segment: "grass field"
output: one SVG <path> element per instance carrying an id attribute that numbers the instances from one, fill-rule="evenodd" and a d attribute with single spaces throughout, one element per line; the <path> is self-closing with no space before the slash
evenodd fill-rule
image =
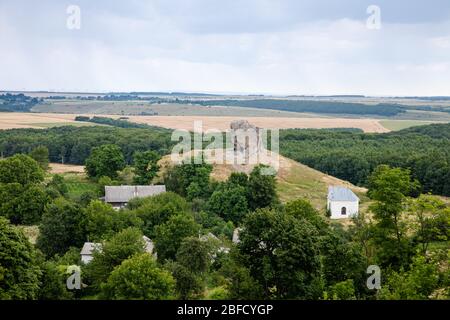
<path id="1" fill-rule="evenodd" d="M 78 199 L 83 193 L 88 192 L 98 192 L 98 186 L 94 183 L 90 181 L 82 174 L 67 173 L 63 175 L 64 179 L 68 189 L 68 197 L 72 199 Z"/>

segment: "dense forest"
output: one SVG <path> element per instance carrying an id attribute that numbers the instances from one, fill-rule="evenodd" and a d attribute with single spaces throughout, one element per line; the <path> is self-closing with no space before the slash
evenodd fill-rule
<path id="1" fill-rule="evenodd" d="M 277 110 L 295 112 L 307 112 L 331 114 L 344 114 L 367 115 L 393 116 L 406 111 L 407 107 L 396 104 L 384 104 L 370 105 L 359 103 L 352 103 L 332 101 L 320 101 L 273 99 L 237 100 L 230 99 L 222 100 L 180 100 L 178 99 L 174 102 L 183 103 L 191 103 L 206 106 L 222 106 L 245 107 Z"/>
<path id="2" fill-rule="evenodd" d="M 82 127 L 65 126 L 61 127 L 45 129 L 19 129 L 0 131 L 0 154 L 4 157 L 10 156 L 19 153 L 28 153 L 33 149 L 39 146 L 46 146 L 49 150 L 49 158 L 51 162 L 78 164 L 84 164 L 86 159 L 90 154 L 92 148 L 106 144 L 115 144 L 119 146 L 124 153 L 127 162 L 131 162 L 132 154 L 136 151 L 154 150 L 162 155 L 170 152 L 172 142 L 170 141 L 171 131 L 167 129 L 159 128 L 145 129 L 108 127 L 104 126 Z"/>
<path id="3" fill-rule="evenodd" d="M 116 127 L 125 128 L 135 128 L 152 129 L 152 128 L 157 130 L 161 128 L 158 127 L 152 126 L 146 124 L 138 123 L 127 121 L 127 117 L 124 117 L 120 119 L 114 119 L 106 117 L 101 117 L 95 116 L 91 118 L 87 116 L 77 116 L 74 121 L 89 122 L 99 124 L 107 125 Z"/>
<path id="4" fill-rule="evenodd" d="M 409 168 L 414 178 L 419 180 L 425 192 L 449 196 L 450 192 L 450 124 L 436 124 L 405 129 L 401 131 L 382 134 L 373 134 L 339 131 L 290 129 L 281 131 L 280 136 L 280 151 L 283 155 L 326 173 L 359 185 L 367 185 L 368 177 L 378 165 L 385 164 L 395 167 Z"/>
<path id="5" fill-rule="evenodd" d="M 26 112 L 30 111 L 32 107 L 41 102 L 42 99 L 34 98 L 27 96 L 23 94 L 13 94 L 8 93 L 0 95 L 0 112 Z"/>

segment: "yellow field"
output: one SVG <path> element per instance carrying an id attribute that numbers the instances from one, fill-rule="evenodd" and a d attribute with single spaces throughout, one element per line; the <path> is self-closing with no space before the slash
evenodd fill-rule
<path id="1" fill-rule="evenodd" d="M 230 122 L 240 119 L 245 119 L 257 126 L 263 128 L 277 128 L 281 129 L 294 128 L 359 128 L 366 132 L 375 132 L 380 133 L 390 131 L 381 125 L 379 120 L 375 119 L 322 118 L 282 117 L 241 117 L 219 116 L 128 116 L 129 121 L 148 124 L 173 129 L 179 129 L 194 130 L 194 121 L 202 121 L 203 130 L 213 129 L 224 130 L 229 128 Z M 75 114 L 37 113 L 0 113 L 0 129 L 27 128 L 40 128 L 59 125 L 79 125 L 80 122 L 74 122 Z M 117 119 L 121 115 L 103 115 L 101 116 Z M 82 114 L 88 116 L 94 116 L 91 114 Z"/>

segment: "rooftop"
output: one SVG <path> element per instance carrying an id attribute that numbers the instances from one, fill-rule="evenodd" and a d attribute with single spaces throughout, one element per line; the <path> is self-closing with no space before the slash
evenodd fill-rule
<path id="1" fill-rule="evenodd" d="M 359 198 L 349 189 L 345 187 L 335 186 L 330 186 L 328 190 L 328 199 L 332 201 L 359 201 Z"/>
<path id="2" fill-rule="evenodd" d="M 122 203 L 129 202 L 132 198 L 141 197 L 146 197 L 156 195 L 162 193 L 166 191 L 165 185 L 152 185 L 150 186 L 105 186 L 105 202 L 110 203 Z"/>

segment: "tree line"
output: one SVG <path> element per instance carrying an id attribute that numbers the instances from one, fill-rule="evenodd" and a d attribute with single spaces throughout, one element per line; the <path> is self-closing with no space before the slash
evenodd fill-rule
<path id="1" fill-rule="evenodd" d="M 401 131 L 382 134 L 371 134 L 343 131 L 315 130 L 292 129 L 280 131 L 280 150 L 281 154 L 328 174 L 351 182 L 357 185 L 367 186 L 369 176 L 378 165 L 385 164 L 395 167 L 409 168 L 413 177 L 421 183 L 422 192 L 450 196 L 450 136 L 450 124 L 436 124 L 405 129 Z"/>
<path id="2" fill-rule="evenodd" d="M 0 112 L 28 112 L 36 105 L 43 100 L 38 98 L 34 98 L 25 95 L 21 93 L 19 94 L 13 94 L 8 93 L 0 95 Z"/>

